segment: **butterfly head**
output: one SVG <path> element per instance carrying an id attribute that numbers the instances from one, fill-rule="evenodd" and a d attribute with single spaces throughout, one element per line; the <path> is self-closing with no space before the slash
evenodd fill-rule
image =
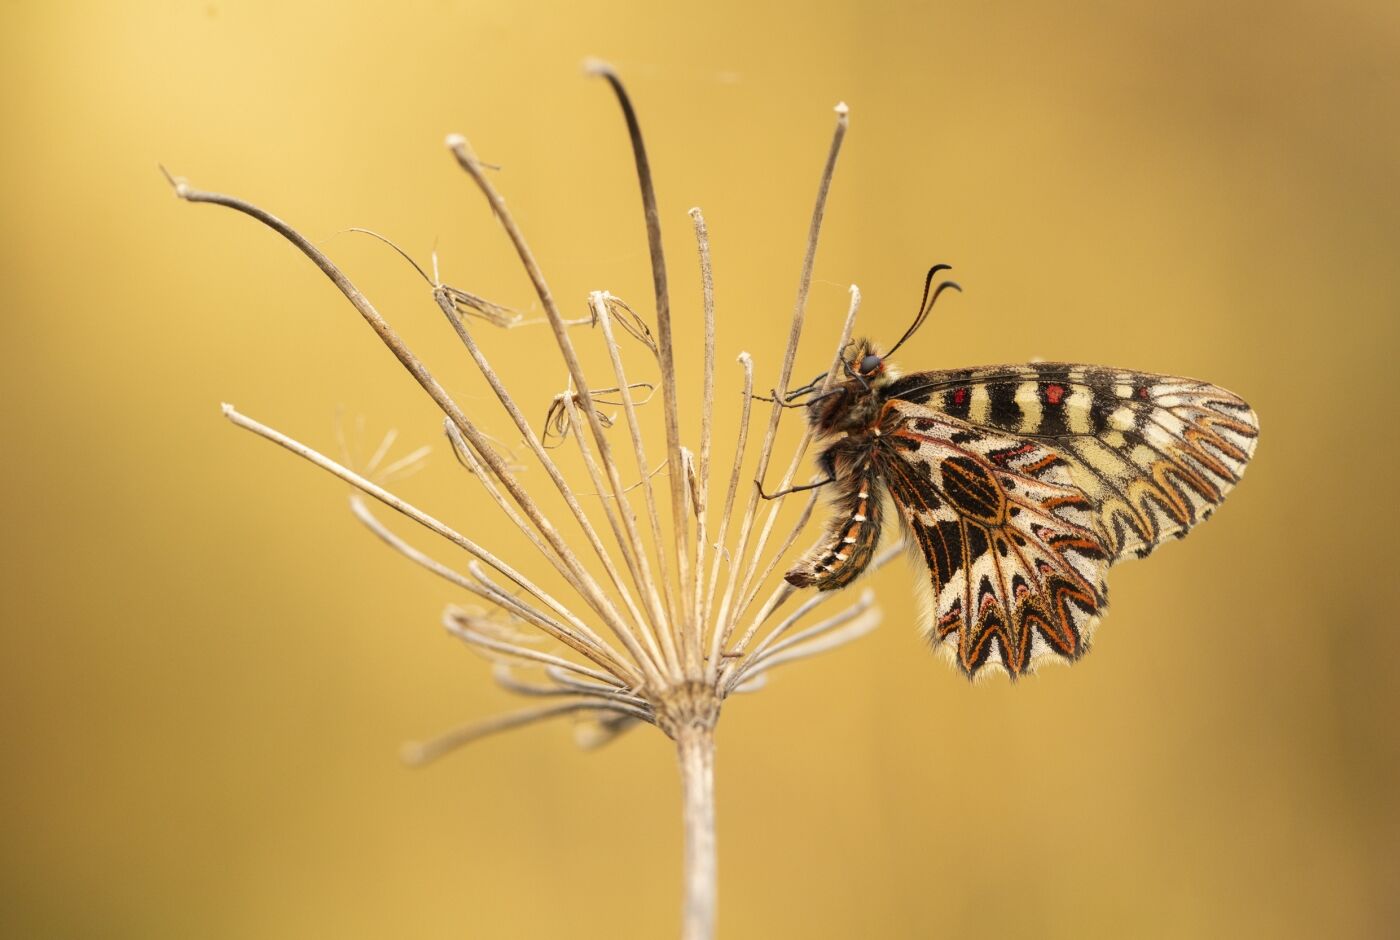
<path id="1" fill-rule="evenodd" d="M 862 339 L 852 343 L 849 349 L 851 354 L 843 359 L 843 370 L 846 381 L 873 390 L 886 384 L 893 379 L 898 377 L 898 372 L 887 356 L 871 340 Z"/>
<path id="2" fill-rule="evenodd" d="M 884 370 L 884 358 L 873 352 L 870 352 L 860 358 L 859 362 L 853 370 L 860 377 L 871 380 Z"/>
<path id="3" fill-rule="evenodd" d="M 842 357 L 843 379 L 824 393 L 813 397 L 808 405 L 809 422 L 819 436 L 843 432 L 852 432 L 871 427 L 878 418 L 882 389 L 899 376 L 889 361 L 889 356 L 914 334 L 927 318 L 939 296 L 946 289 L 962 290 L 954 281 L 942 281 L 935 286 L 935 278 L 942 271 L 950 269 L 948 265 L 938 263 L 928 271 L 920 304 L 913 322 L 897 342 L 886 353 L 879 350 L 868 340 L 863 339 L 852 344 L 850 354 Z M 804 390 L 816 389 L 815 381 Z"/>

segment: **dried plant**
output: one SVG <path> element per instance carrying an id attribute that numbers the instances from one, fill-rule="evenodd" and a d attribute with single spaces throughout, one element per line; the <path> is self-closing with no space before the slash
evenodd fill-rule
<path id="1" fill-rule="evenodd" d="M 691 209 L 703 296 L 703 389 L 699 407 L 698 446 L 691 450 L 682 440 L 668 283 L 651 172 L 634 110 L 613 69 L 595 62 L 588 69 L 607 80 L 623 110 L 639 177 L 655 290 L 655 332 L 631 309 L 603 291 L 589 295 L 587 319 L 566 321 L 509 210 L 463 136 L 448 137 L 448 149 L 481 192 L 519 254 L 568 372 L 570 389 L 556 398 L 546 425 L 537 432 L 489 363 L 465 312 L 495 326 L 519 326 L 518 315 L 428 276 L 434 299 L 491 388 L 528 454 L 510 455 L 458 404 L 370 302 L 322 251 L 278 218 L 239 198 L 201 191 L 170 178 L 181 200 L 226 206 L 252 216 L 293 243 L 328 276 L 439 408 L 455 455 L 576 596 L 562 601 L 493 550 L 388 491 L 378 472 L 388 446 L 381 446 L 362 474 L 225 405 L 229 420 L 299 455 L 352 485 L 354 515 L 393 549 L 474 597 L 477 606 L 449 606 L 443 619 L 450 634 L 492 662 L 494 679 L 507 690 L 542 701 L 512 713 L 469 724 L 406 750 L 406 760 L 419 765 L 487 735 L 563 715 L 584 716 L 579 743 L 594 746 L 637 724 L 655 725 L 676 743 L 682 780 L 685 841 L 684 938 L 712 937 L 717 904 L 713 784 L 714 730 L 723 702 L 733 693 L 757 689 L 775 667 L 840 646 L 874 629 L 881 616 L 868 590 L 839 612 L 799 627 L 838 593 L 817 593 L 778 616 L 799 590 L 773 576 L 809 521 L 817 495 L 810 491 L 794 523 L 775 539 L 782 502 L 803 462 L 810 435 L 803 435 L 783 470 L 775 498 L 764 496 L 801 334 L 825 201 L 847 124 L 846 108 L 838 104 L 835 131 L 820 179 L 786 348 L 756 451 L 748 446 L 754 394 L 754 360 L 741 353 L 743 393 L 737 444 L 717 512 L 712 500 L 716 316 L 707 231 L 700 210 Z M 658 375 L 665 427 L 663 492 L 638 415 L 640 383 L 624 368 L 623 343 L 617 327 Z M 376 503 L 398 512 L 466 554 L 465 565 L 450 567 L 390 530 L 371 507 Z M 521 462 L 532 456 L 573 517 L 570 536 L 555 525 L 520 478 Z M 592 323 L 607 353 L 611 374 L 596 384 L 584 374 L 569 327 Z M 545 440 L 550 428 L 577 447 L 597 509 L 585 510 L 582 493 L 565 477 Z M 860 302 L 855 287 L 826 382 L 835 380 Z M 615 417 L 600 410 L 602 385 L 622 427 L 608 434 Z M 632 463 L 640 482 L 624 486 L 624 458 Z M 898 551 L 897 545 L 876 561 L 881 565 Z"/>

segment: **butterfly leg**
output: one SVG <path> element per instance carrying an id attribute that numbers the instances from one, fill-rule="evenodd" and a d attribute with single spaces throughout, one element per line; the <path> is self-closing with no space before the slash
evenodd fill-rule
<path id="1" fill-rule="evenodd" d="M 760 497 L 766 500 L 773 500 L 793 493 L 815 489 L 828 485 L 836 481 L 833 476 L 817 482 L 789 487 L 770 494 L 764 492 L 761 479 L 755 481 Z"/>

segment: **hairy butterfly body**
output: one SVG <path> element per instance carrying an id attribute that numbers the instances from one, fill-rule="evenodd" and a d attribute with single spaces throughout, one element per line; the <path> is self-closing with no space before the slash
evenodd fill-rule
<path id="1" fill-rule="evenodd" d="M 900 376 L 867 341 L 860 341 L 844 364 L 845 380 L 814 394 L 807 406 L 808 420 L 825 447 L 818 460 L 836 494 L 835 516 L 820 544 L 785 576 L 793 585 L 831 591 L 857 578 L 873 558 L 884 518 L 893 506 L 909 542 L 929 571 L 924 631 L 971 676 L 998 666 L 1017 678 L 1048 658 L 1071 662 L 1086 652 L 1093 627 L 1107 607 L 1106 571 L 1116 561 L 1146 555 L 1168 538 L 1181 536 L 1206 518 L 1239 480 L 1257 442 L 1257 419 L 1247 404 L 1229 391 L 1196 380 L 1078 364 L 1041 363 L 926 372 Z M 920 326 L 946 282 L 928 296 L 937 267 L 930 273 L 919 315 L 895 349 Z"/>

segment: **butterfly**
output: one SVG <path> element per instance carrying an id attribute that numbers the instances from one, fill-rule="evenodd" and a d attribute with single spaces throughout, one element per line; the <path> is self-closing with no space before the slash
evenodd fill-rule
<path id="1" fill-rule="evenodd" d="M 826 442 L 817 460 L 827 479 L 795 489 L 832 485 L 835 514 L 821 542 L 784 576 L 792 585 L 833 591 L 850 583 L 870 564 L 892 505 L 912 549 L 927 568 L 922 626 L 935 648 L 952 658 L 970 678 L 999 668 L 1015 679 L 1046 661 L 1075 661 L 1087 651 L 1094 627 L 1107 608 L 1106 569 L 1127 558 L 1144 557 L 1169 538 L 1180 538 L 1211 513 L 1238 481 L 1255 448 L 1259 424 L 1249 405 L 1228 390 L 1198 380 L 1081 364 L 1041 362 L 901 374 L 888 359 L 919 328 L 951 280 L 930 289 L 944 265 L 935 265 L 926 278 L 918 316 L 896 345 L 883 354 L 869 340 L 856 341 L 842 358 L 843 379 L 822 388 L 819 379 L 788 397 L 812 396 L 803 403 L 816 440 Z"/>

